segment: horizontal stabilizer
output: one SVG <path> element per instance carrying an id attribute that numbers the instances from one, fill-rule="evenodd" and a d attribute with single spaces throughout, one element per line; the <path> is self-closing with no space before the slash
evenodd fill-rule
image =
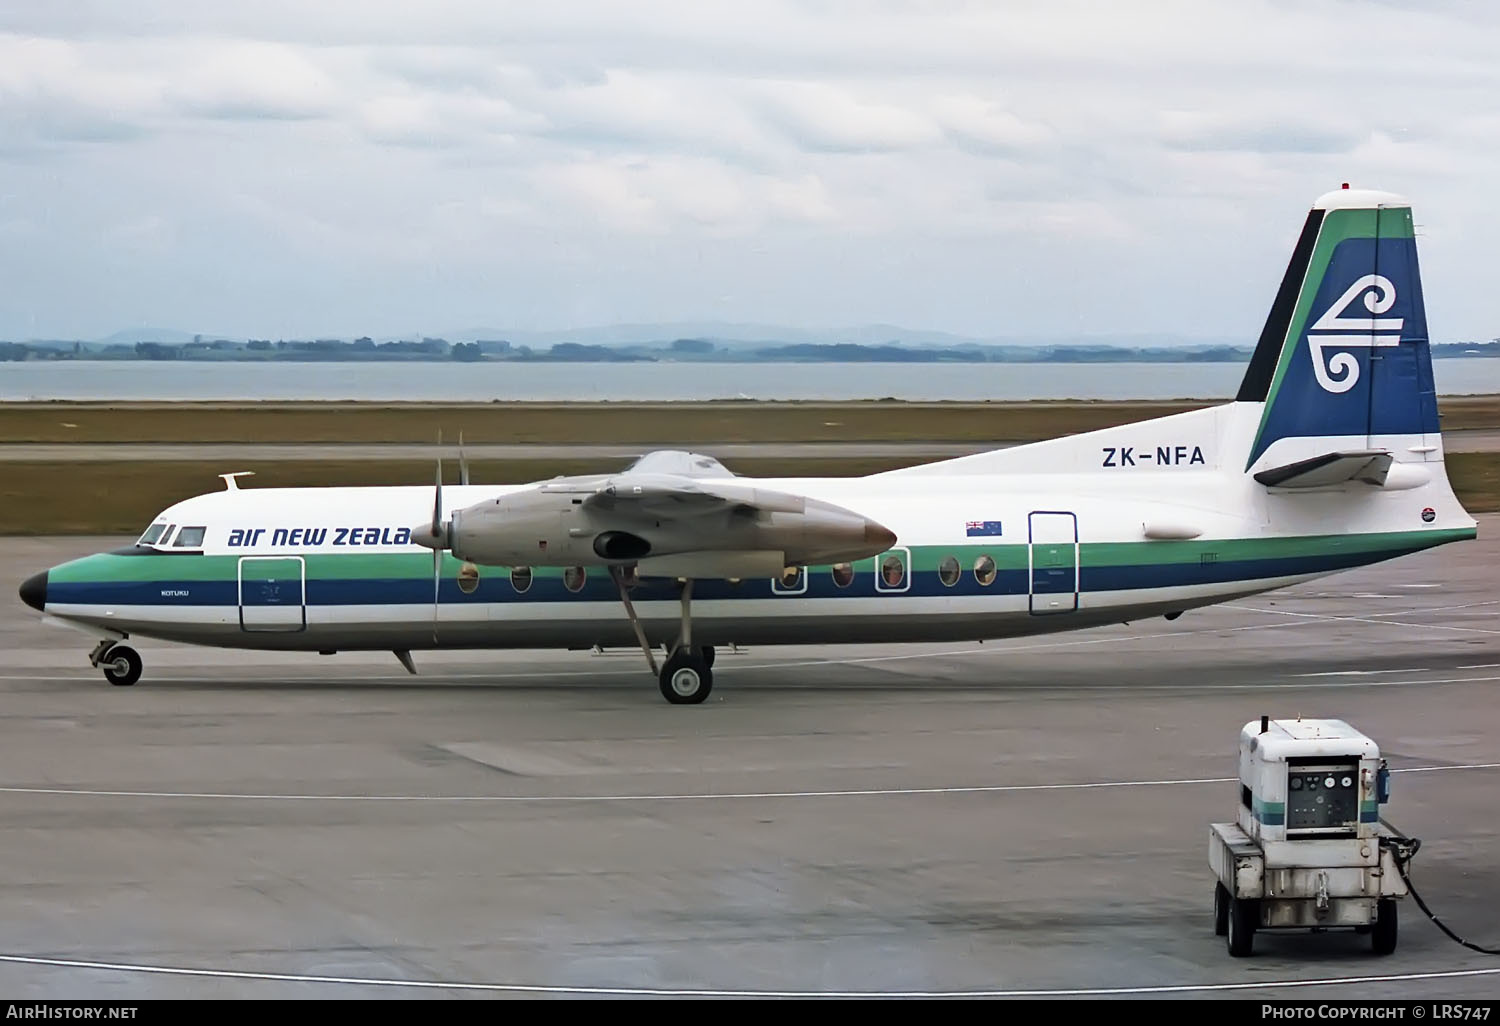
<path id="1" fill-rule="evenodd" d="M 1392 454 L 1387 450 L 1354 450 L 1328 453 L 1296 462 L 1260 471 L 1254 475 L 1256 481 L 1268 487 L 1287 488 L 1309 488 L 1329 486 L 1355 480 L 1378 486 L 1384 485 L 1393 461 Z"/>

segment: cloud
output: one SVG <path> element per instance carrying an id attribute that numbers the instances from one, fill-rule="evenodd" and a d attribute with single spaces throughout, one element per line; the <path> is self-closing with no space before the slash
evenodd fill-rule
<path id="1" fill-rule="evenodd" d="M 288 45 L 241 41 L 213 42 L 191 46 L 186 53 L 176 53 L 177 65 L 172 68 L 164 89 L 164 100 L 188 115 L 231 120 L 300 120 L 331 116 L 342 102 L 334 71 L 308 55 Z"/>
<path id="2" fill-rule="evenodd" d="M 1230 6 L 1163 0 L 1143 10 L 1069 0 L 1004 4 L 668 0 L 645 9 L 597 0 L 514 6 L 479 0 L 335 0 L 202 6 L 185 0 L 13 5 L 0 16 L 0 309 L 0 338 L 21 329 L 103 335 L 140 319 L 251 327 L 272 312 L 287 331 L 382 330 L 369 317 L 414 324 L 503 322 L 508 315 L 558 327 L 585 311 L 594 320 L 888 321 L 974 334 L 996 319 L 1041 330 L 1059 314 L 1116 326 L 1123 309 L 1144 329 L 1221 333 L 1264 316 L 1262 289 L 1244 284 L 1284 267 L 1286 242 L 1312 197 L 1346 179 L 1411 195 L 1451 275 L 1451 331 L 1490 332 L 1485 240 L 1500 230 L 1500 204 L 1489 185 L 1500 71 L 1490 51 L 1500 15 L 1480 5 L 1256 1 Z M 1145 303 L 1169 284 L 1174 303 Z"/>
<path id="3" fill-rule="evenodd" d="M 970 93 L 938 96 L 932 103 L 933 112 L 939 124 L 956 146 L 983 154 L 1020 154 L 1055 142 L 1056 134 L 1045 124 L 1025 119 L 998 103 Z"/>
<path id="4" fill-rule="evenodd" d="M 802 148 L 813 152 L 854 153 L 911 149 L 935 144 L 943 138 L 935 121 L 900 103 L 860 94 L 850 87 L 818 82 L 781 82 L 763 88 L 765 116 Z"/>
<path id="5" fill-rule="evenodd" d="M 620 158 L 584 161 L 544 168 L 535 175 L 541 191 L 552 196 L 553 222 L 578 220 L 593 221 L 611 231 L 637 232 L 659 236 L 698 232 L 712 238 L 753 235 L 774 221 L 793 223 L 826 223 L 836 219 L 836 207 L 823 183 L 813 174 L 790 180 L 727 167 L 715 161 L 696 158 L 663 157 L 646 160 Z"/>
<path id="6" fill-rule="evenodd" d="M 1314 120 L 1294 115 L 1274 120 L 1257 111 L 1231 114 L 1173 110 L 1161 112 L 1161 140 L 1171 148 L 1186 151 L 1238 151 L 1267 154 L 1291 153 L 1340 154 L 1348 153 L 1371 134 L 1369 129 L 1363 130 L 1347 121 Z"/>

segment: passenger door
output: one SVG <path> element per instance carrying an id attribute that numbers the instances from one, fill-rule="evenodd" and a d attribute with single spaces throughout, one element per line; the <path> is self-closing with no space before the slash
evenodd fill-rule
<path id="1" fill-rule="evenodd" d="M 238 568 L 239 615 L 242 630 L 248 632 L 294 632 L 306 629 L 305 582 L 305 564 L 302 557 L 252 557 L 240 557 Z"/>
<path id="2" fill-rule="evenodd" d="M 1078 606 L 1078 539 L 1076 517 L 1072 512 L 1038 511 L 1029 514 L 1029 546 L 1030 612 L 1038 615 L 1075 611 Z"/>

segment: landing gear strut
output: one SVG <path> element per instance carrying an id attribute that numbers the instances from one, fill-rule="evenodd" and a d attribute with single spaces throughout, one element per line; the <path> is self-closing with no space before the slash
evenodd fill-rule
<path id="1" fill-rule="evenodd" d="M 101 668 L 106 679 L 114 686 L 132 686 L 140 679 L 144 663 L 135 649 L 107 640 L 100 642 L 90 654 L 90 661 L 95 666 Z"/>
<path id="2" fill-rule="evenodd" d="M 676 644 L 662 667 L 658 670 L 654 655 L 630 600 L 622 572 L 618 567 L 611 566 L 610 570 L 638 641 L 651 669 L 658 675 L 660 691 L 665 699 L 671 704 L 699 704 L 707 698 L 712 688 L 713 648 L 706 646 L 700 649 L 693 648 L 691 636 L 691 608 L 692 578 L 684 581 L 681 594 L 681 632 Z"/>

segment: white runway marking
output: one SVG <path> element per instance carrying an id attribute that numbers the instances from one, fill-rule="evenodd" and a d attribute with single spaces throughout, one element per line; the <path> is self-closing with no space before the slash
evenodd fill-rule
<path id="1" fill-rule="evenodd" d="M 1342 676 L 1362 676 L 1387 673 L 1406 673 L 1429 672 L 1427 668 L 1410 668 L 1406 669 L 1349 670 L 1345 671 L 1330 671 L 1293 675 L 1299 678 L 1312 678 Z"/>
<path id="2" fill-rule="evenodd" d="M 1421 629 L 1493 635 L 1500 635 L 1500 630 L 1495 630 L 1444 625 L 1413 623 L 1403 621 L 1323 614 L 1313 614 L 1245 606 L 1236 606 L 1242 610 L 1291 617 L 1315 619 L 1324 621 L 1349 622 L 1385 626 L 1404 626 Z M 1377 615 L 1386 616 L 1405 616 L 1424 612 L 1424 610 L 1408 610 L 1404 611 Z"/>
<path id="3" fill-rule="evenodd" d="M 1030 691 L 1065 691 L 1072 693 L 1099 691 L 1114 693 L 1122 690 L 1134 692 L 1216 692 L 1297 689 L 1303 690 L 1392 687 L 1489 683 L 1500 681 L 1500 676 L 1474 676 L 1457 678 L 1386 680 L 1351 680 L 1291 683 L 1197 684 L 1144 684 L 1114 685 L 1072 684 L 1064 688 L 1036 687 L 1023 689 Z M 565 673 L 513 674 L 445 674 L 438 678 L 439 682 L 475 681 L 482 682 L 505 679 L 550 676 L 593 676 L 616 675 L 627 671 L 611 671 L 607 674 L 569 671 Z M 341 678 L 276 676 L 247 679 L 244 684 L 297 684 L 322 683 L 335 688 L 346 682 Z M 395 681 L 411 682 L 410 675 L 379 676 L 363 675 L 355 683 Z M 831 660 L 822 663 L 790 663 L 747 666 L 736 669 L 770 669 L 793 666 L 836 664 L 841 661 Z M 92 683 L 93 677 L 37 678 L 0 676 L 0 680 L 63 680 Z M 1343 676 L 1384 671 L 1342 671 L 1302 676 Z M 196 683 L 195 677 L 165 678 L 164 683 Z M 1001 692 L 1008 689 L 1005 685 L 997 685 L 994 690 Z M 1389 672 L 1423 672 L 1414 670 Z M 441 682 L 427 686 L 440 687 Z M 1012 685 L 1008 690 L 1019 690 Z"/>
<path id="4" fill-rule="evenodd" d="M 578 795 L 434 795 L 270 794 L 109 790 L 68 788 L 0 787 L 0 794 L 125 798 L 278 801 L 507 803 L 662 802 L 767 799 L 792 799 L 1013 793 L 1048 791 L 1071 791 L 1232 783 L 1236 777 L 1214 777 L 1065 783 L 831 790 L 811 791 L 631 794 Z M 1500 762 L 1392 769 L 1392 773 L 1439 772 L 1500 769 Z"/>
<path id="5" fill-rule="evenodd" d="M 1156 640 L 1205 634 L 1288 629 L 1341 618 L 1317 614 L 1290 614 L 1299 617 L 1298 622 L 1245 625 L 1229 628 L 1206 626 L 1193 629 L 1107 637 L 1094 637 L 1070 640 L 1012 644 L 1013 639 L 996 639 L 988 644 L 977 644 L 967 648 L 844 658 L 833 658 L 765 663 L 733 664 L 735 671 L 795 668 L 825 665 L 865 664 L 911 660 L 998 654 Z M 511 673 L 449 673 L 442 676 L 452 680 L 492 680 L 592 676 L 637 676 L 645 670 L 610 669 L 606 670 L 545 670 Z M 6 672 L 0 674 L 0 680 L 47 681 L 93 681 L 97 675 L 82 673 L 74 675 L 41 675 Z M 1193 610 L 1198 613 L 1220 613 L 1233 609 L 1274 615 L 1282 611 L 1225 604 Z M 412 681 L 409 673 L 360 675 L 361 681 Z M 322 675 L 312 676 L 285 675 L 276 680 L 316 682 L 337 679 Z M 602 654 L 636 656 L 636 651 L 614 649 Z M 742 653 L 725 651 L 723 655 L 732 658 Z"/>
<path id="6" fill-rule="evenodd" d="M 864 665 L 920 659 L 938 659 L 1127 643 L 1211 634 L 1285 629 L 1339 621 L 1500 635 L 1500 631 L 1323 614 L 1304 613 L 1227 603 L 1194 610 L 1199 613 L 1239 611 L 1294 618 L 1294 622 L 1269 623 L 1220 628 L 1206 625 L 1195 629 L 1021 644 L 1008 643 L 1008 639 L 997 639 L 989 644 L 947 650 L 732 665 L 735 672 L 845 665 Z M 495 680 L 588 677 L 640 676 L 645 669 L 543 670 L 507 673 L 442 673 L 440 667 L 433 670 L 447 680 Z M 91 674 L 42 676 L 9 672 L 0 674 L 0 680 L 47 681 L 90 681 L 96 678 Z M 1374 613 L 1370 616 L 1391 617 L 1500 604 L 1498 599 L 1453 606 Z M 413 681 L 409 674 L 360 675 L 361 682 Z M 337 681 L 327 676 L 286 675 L 273 680 L 291 682 Z M 1484 665 L 1464 668 L 1489 668 Z"/>
<path id="7" fill-rule="evenodd" d="M 1443 766 L 1411 767 L 1391 770 L 1392 773 L 1420 773 L 1441 772 L 1447 770 L 1500 768 L 1500 763 L 1491 763 L 1489 764 L 1471 764 Z"/>
<path id="8" fill-rule="evenodd" d="M 1314 625 L 1322 619 L 1336 619 L 1312 614 L 1292 614 L 1303 618 L 1293 622 L 1269 623 L 1226 628 L 1204 628 L 1146 634 L 1015 645 L 1000 639 L 991 644 L 962 649 L 843 658 L 834 658 L 764 663 L 725 663 L 735 671 L 766 670 L 890 662 L 981 655 L 1009 654 L 1019 652 L 1156 640 L 1202 634 L 1286 629 Z M 640 676 L 647 672 L 643 665 L 641 669 L 541 670 L 530 672 L 496 673 L 441 673 L 441 666 L 431 672 L 445 680 L 493 680 L 574 677 Z M 0 680 L 92 682 L 98 678 L 96 674 L 54 675 L 6 673 L 0 673 Z M 328 675 L 308 676 L 287 674 L 269 678 L 249 678 L 255 682 L 338 682 L 340 678 Z M 413 681 L 411 674 L 363 674 L 357 679 L 362 682 Z M 612 650 L 607 654 L 638 655 L 620 650 Z M 724 652 L 725 659 L 732 659 L 737 654 Z M 425 675 L 418 673 L 417 682 Z"/>
<path id="9" fill-rule="evenodd" d="M 1474 676 L 1476 677 L 1394 680 L 1375 680 L 1365 679 L 1317 682 L 1208 685 L 1196 685 L 1192 684 L 1128 685 L 1130 691 L 1223 691 L 1296 689 L 1305 690 L 1359 688 L 1375 688 L 1476 683 L 1488 683 L 1500 681 L 1500 676 Z M 1100 686 L 1073 686 L 1068 690 L 1075 691 L 1101 690 Z"/>
<path id="10" fill-rule="evenodd" d="M 1411 615 L 1482 607 L 1500 604 L 1500 600 L 1484 600 L 1459 604 L 1435 607 L 1424 607 L 1394 612 L 1383 612 L 1370 613 L 1372 617 Z"/>
<path id="11" fill-rule="evenodd" d="M 1500 968 L 1493 968 L 1248 982 L 1117 987 L 1043 989 L 918 991 L 821 991 L 595 986 L 395 979 L 255 972 L 106 962 L 18 955 L 0 955 L 0 962 L 23 965 L 238 980 L 457 991 L 652 997 L 799 998 L 926 998 L 1073 997 L 1240 991 L 1483 977 L 1500 974 Z"/>

